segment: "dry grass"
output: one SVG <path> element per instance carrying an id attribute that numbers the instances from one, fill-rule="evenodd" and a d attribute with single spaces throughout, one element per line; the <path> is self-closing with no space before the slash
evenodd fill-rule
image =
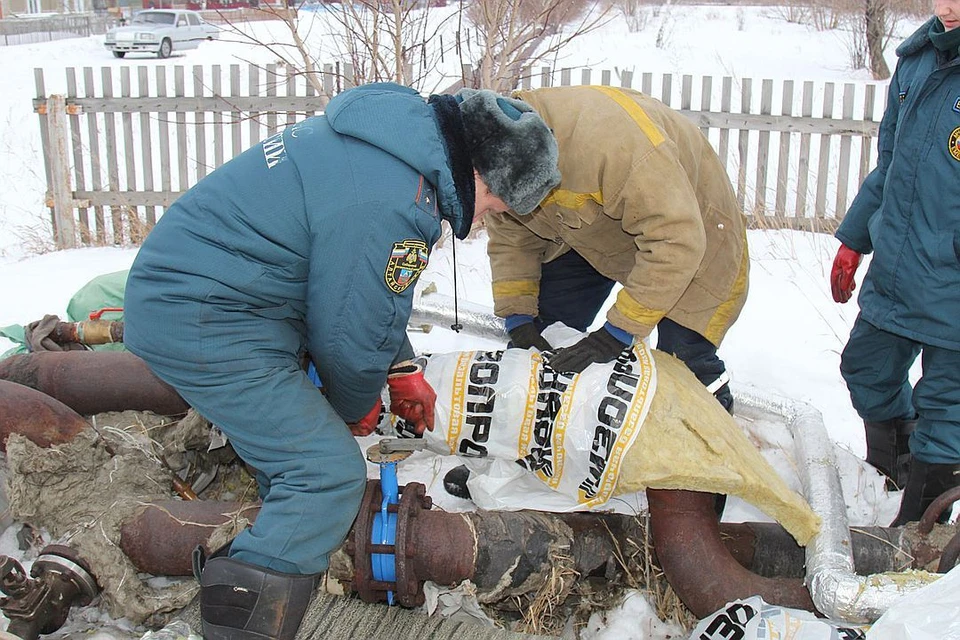
<path id="1" fill-rule="evenodd" d="M 573 558 L 557 553 L 552 556 L 552 568 L 548 579 L 525 608 L 520 607 L 524 617 L 517 625 L 517 632 L 542 635 L 561 635 L 570 614 L 565 604 L 580 574 L 573 568 L 574 562 Z"/>
<path id="2" fill-rule="evenodd" d="M 642 540 L 627 539 L 623 547 L 611 533 L 616 550 L 615 558 L 624 573 L 626 586 L 643 593 L 650 602 L 658 618 L 663 621 L 677 625 L 687 631 L 692 630 L 698 620 L 681 601 L 668 582 L 663 572 L 654 561 L 654 551 L 649 533 L 649 513 L 644 513 L 636 516 L 641 529 L 645 534 Z"/>

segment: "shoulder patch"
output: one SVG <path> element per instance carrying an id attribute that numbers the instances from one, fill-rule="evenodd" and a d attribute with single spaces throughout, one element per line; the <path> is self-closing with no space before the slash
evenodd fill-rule
<path id="1" fill-rule="evenodd" d="M 953 106 L 953 110 L 956 112 L 960 113 L 960 97 L 958 97 L 955 102 Z"/>
<path id="2" fill-rule="evenodd" d="M 394 243 L 384 274 L 384 281 L 390 290 L 399 294 L 406 290 L 418 277 L 428 264 L 429 252 L 427 245 L 424 241 L 417 239 L 407 239 L 400 242 Z"/>
<path id="3" fill-rule="evenodd" d="M 960 162 L 960 127 L 956 127 L 952 132 L 948 142 L 950 155 L 957 161 Z"/>

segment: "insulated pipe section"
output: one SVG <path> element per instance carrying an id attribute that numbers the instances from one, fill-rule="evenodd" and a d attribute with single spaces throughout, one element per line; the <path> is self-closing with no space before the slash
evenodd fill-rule
<path id="1" fill-rule="evenodd" d="M 0 379 L 0 450 L 5 452 L 7 438 L 12 433 L 19 433 L 41 448 L 70 441 L 79 432 L 89 427 L 87 421 L 73 410 L 57 400 L 30 387 Z"/>
<path id="2" fill-rule="evenodd" d="M 783 417 L 794 438 L 797 462 L 806 499 L 822 521 L 820 532 L 807 547 L 807 585 L 817 610 L 829 617 L 853 623 L 873 622 L 903 595 L 914 591 L 937 579 L 939 575 L 922 572 L 879 574 L 861 576 L 855 575 L 848 521 L 833 446 L 824 426 L 821 414 L 808 404 L 789 401 L 753 390 L 740 389 L 733 384 L 734 396 L 740 408 L 761 410 Z M 478 336 L 505 340 L 501 324 L 498 331 L 492 329 L 499 321 L 488 308 L 472 306 L 469 312 L 457 318 L 464 331 Z M 431 324 L 450 326 L 454 319 L 452 299 L 437 294 L 425 294 L 414 300 L 414 315 L 421 311 Z"/>
<path id="3" fill-rule="evenodd" d="M 457 324 L 461 330 L 471 335 L 505 343 L 508 339 L 508 335 L 504 327 L 503 320 L 493 315 L 489 307 L 454 299 L 452 297 L 436 293 L 422 292 L 418 290 L 415 294 L 412 311 L 408 324 L 412 326 L 430 325 L 450 328 Z"/>
<path id="4" fill-rule="evenodd" d="M 697 616 L 702 618 L 720 609 L 733 600 L 759 595 L 769 604 L 813 611 L 813 603 L 807 590 L 800 579 L 783 578 L 779 579 L 765 578 L 750 572 L 736 561 L 721 540 L 719 524 L 714 507 L 715 494 L 689 491 L 647 489 L 652 535 L 658 561 L 669 583 L 685 605 Z"/>
<path id="5" fill-rule="evenodd" d="M 734 394 L 738 407 L 757 409 L 782 416 L 794 438 L 796 460 L 806 498 L 812 508 L 821 517 L 821 529 L 806 548 L 807 572 L 806 582 L 816 609 L 829 618 L 854 623 L 872 623 L 901 597 L 917 590 L 937 579 L 940 575 L 919 571 L 904 573 L 881 573 L 864 576 L 856 575 L 849 528 L 833 443 L 826 432 L 821 413 L 808 404 L 790 401 L 734 387 Z"/>
<path id="6" fill-rule="evenodd" d="M 169 416 L 187 413 L 189 407 L 174 389 L 155 376 L 143 360 L 129 352 L 120 352 L 75 350 L 59 352 L 38 352 L 11 356 L 0 362 L 0 380 L 5 380 L 33 388 L 55 398 L 81 415 L 92 415 L 104 412 L 129 410 L 148 411 Z"/>

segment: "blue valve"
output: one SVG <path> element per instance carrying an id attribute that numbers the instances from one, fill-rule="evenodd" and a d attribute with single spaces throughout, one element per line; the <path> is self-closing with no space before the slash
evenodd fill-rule
<path id="1" fill-rule="evenodd" d="M 382 499 L 380 512 L 373 517 L 370 543 L 395 546 L 398 514 L 389 512 L 387 506 L 399 504 L 399 488 L 397 476 L 397 462 L 380 462 L 380 480 Z M 373 577 L 376 581 L 387 582 L 396 582 L 396 554 L 371 554 Z M 394 602 L 394 591 L 387 591 L 387 603 L 392 606 Z"/>

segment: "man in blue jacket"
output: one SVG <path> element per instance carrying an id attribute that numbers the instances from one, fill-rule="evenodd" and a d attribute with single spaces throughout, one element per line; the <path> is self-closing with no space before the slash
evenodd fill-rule
<path id="1" fill-rule="evenodd" d="M 327 569 L 329 553 L 342 542 L 357 513 L 366 481 L 365 461 L 352 435 L 371 434 L 380 417 L 382 387 L 388 385 L 392 412 L 422 430 L 433 428 L 434 391 L 425 380 L 406 335 L 415 283 L 441 233 L 441 220 L 448 221 L 456 238 L 465 238 L 474 219 L 490 211 L 531 211 L 559 181 L 556 140 L 538 115 L 525 104 L 483 90 L 460 102 L 452 96 L 433 96 L 427 102 L 414 90 L 391 84 L 372 84 L 347 91 L 330 101 L 324 114 L 298 123 L 254 146 L 201 181 L 170 207 L 144 242 L 130 271 L 125 298 L 125 344 L 227 436 L 240 457 L 254 469 L 263 505 L 254 524 L 211 558 L 198 557 L 203 632 L 206 640 L 293 639 L 320 573 Z M 325 396 L 311 382 L 301 363 L 308 353 L 323 383 Z"/>
<path id="2" fill-rule="evenodd" d="M 879 131 L 879 164 L 867 178 L 835 235 L 841 242 L 831 273 L 832 294 L 836 302 L 847 302 L 855 289 L 854 276 L 864 253 L 874 253 L 858 299 L 860 311 L 842 355 L 841 368 L 854 407 L 865 422 L 868 461 L 890 478 L 890 484 L 904 489 L 895 526 L 918 520 L 933 500 L 945 490 L 960 485 L 960 185 L 960 28 L 960 0 L 934 0 L 934 17 L 896 49 L 899 61 L 889 88 L 888 102 Z M 922 352 L 923 376 L 913 388 L 908 379 L 909 369 Z"/>

